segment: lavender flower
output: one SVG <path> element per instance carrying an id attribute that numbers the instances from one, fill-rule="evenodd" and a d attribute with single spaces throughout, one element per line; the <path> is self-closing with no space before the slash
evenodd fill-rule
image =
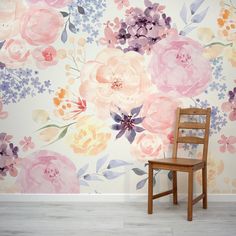
<path id="1" fill-rule="evenodd" d="M 121 114 L 118 114 L 114 112 L 110 112 L 110 114 L 113 119 L 117 124 L 114 124 L 110 127 L 114 130 L 115 130 L 119 131 L 117 135 L 116 136 L 116 140 L 125 134 L 126 137 L 131 144 L 134 140 L 136 135 L 136 132 L 141 132 L 145 130 L 145 129 L 139 126 L 136 125 L 141 124 L 144 119 L 144 117 L 137 117 L 139 114 L 142 107 L 142 106 L 139 107 L 133 108 L 130 113 L 131 114 L 128 114 L 120 109 L 119 107 L 118 110 Z"/>

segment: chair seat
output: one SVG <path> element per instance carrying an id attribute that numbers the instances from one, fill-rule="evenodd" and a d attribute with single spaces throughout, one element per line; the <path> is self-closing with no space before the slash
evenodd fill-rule
<path id="1" fill-rule="evenodd" d="M 203 165 L 204 161 L 198 159 L 182 158 L 165 158 L 163 159 L 159 159 L 155 161 L 148 161 L 155 164 L 164 164 L 176 166 L 184 166 L 189 167 L 197 165 L 202 163 Z"/>

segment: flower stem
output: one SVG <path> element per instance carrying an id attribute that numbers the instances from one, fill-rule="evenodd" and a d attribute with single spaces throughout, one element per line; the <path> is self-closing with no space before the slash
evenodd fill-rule
<path id="1" fill-rule="evenodd" d="M 231 48 L 233 45 L 233 43 L 223 44 L 225 43 L 218 42 L 215 42 L 208 44 L 203 47 L 207 48 L 205 47 L 210 47 L 214 45 L 221 45 L 226 47 L 230 46 Z"/>

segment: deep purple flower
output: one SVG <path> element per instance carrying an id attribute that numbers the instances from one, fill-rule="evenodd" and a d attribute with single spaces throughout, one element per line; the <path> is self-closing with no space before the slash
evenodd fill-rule
<path id="1" fill-rule="evenodd" d="M 111 126 L 112 129 L 115 130 L 119 131 L 117 135 L 116 136 L 116 140 L 125 134 L 126 137 L 131 144 L 134 140 L 136 135 L 136 132 L 141 132 L 145 130 L 145 129 L 139 126 L 136 125 L 141 124 L 144 119 L 144 117 L 137 117 L 139 114 L 142 107 L 142 106 L 139 107 L 133 108 L 130 112 L 130 114 L 128 114 L 120 109 L 119 107 L 118 109 L 120 114 L 118 114 L 114 112 L 110 112 L 110 114 L 113 119 L 116 123 Z"/>
<path id="2" fill-rule="evenodd" d="M 236 96 L 236 88 L 235 86 L 233 90 L 228 92 L 229 100 L 229 102 L 233 102 L 235 97 L 236 97 L 235 94 Z"/>

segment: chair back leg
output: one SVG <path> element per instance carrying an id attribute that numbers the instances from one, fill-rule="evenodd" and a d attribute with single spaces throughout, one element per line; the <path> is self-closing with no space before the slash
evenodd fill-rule
<path id="1" fill-rule="evenodd" d="M 149 163 L 148 181 L 148 214 L 152 214 L 153 212 L 153 169 L 151 163 Z"/>
<path id="2" fill-rule="evenodd" d="M 189 171 L 188 178 L 188 204 L 187 215 L 187 219 L 188 221 L 192 221 L 192 217 L 193 201 L 193 171 L 191 171 L 193 170 Z"/>
<path id="3" fill-rule="evenodd" d="M 206 209 L 207 209 L 207 168 L 205 165 L 204 168 L 202 170 L 202 191 L 204 195 L 203 200 L 203 208 Z"/>
<path id="4" fill-rule="evenodd" d="M 173 171 L 173 204 L 178 204 L 178 201 L 177 198 L 178 200 L 177 195 L 177 171 Z"/>

